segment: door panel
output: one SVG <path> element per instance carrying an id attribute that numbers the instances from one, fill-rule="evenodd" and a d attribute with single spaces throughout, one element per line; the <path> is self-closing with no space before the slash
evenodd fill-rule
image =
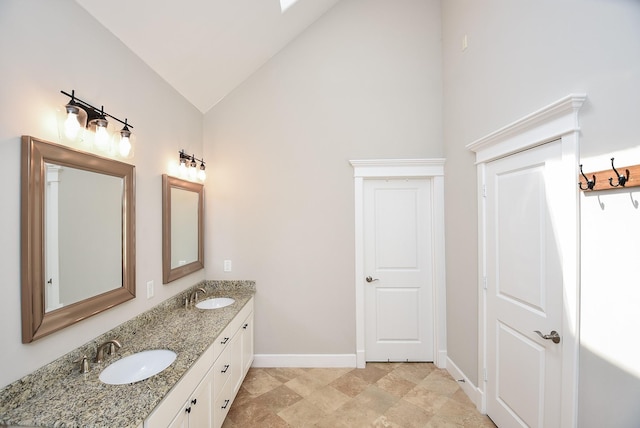
<path id="1" fill-rule="evenodd" d="M 561 363 L 561 345 L 541 338 L 533 331 L 538 330 L 545 334 L 553 330 L 562 334 L 562 301 L 563 277 L 555 228 L 559 222 L 554 216 L 554 208 L 563 205 L 553 190 L 561 157 L 561 144 L 554 142 L 488 163 L 486 168 L 487 270 L 487 414 L 501 427 L 547 427 L 560 426 Z"/>
<path id="2" fill-rule="evenodd" d="M 431 188 L 429 179 L 397 179 L 393 180 L 366 180 L 364 184 L 364 214 L 365 272 L 373 281 L 365 283 L 365 357 L 367 361 L 433 361 L 434 336 L 433 305 L 433 265 L 431 245 Z"/>

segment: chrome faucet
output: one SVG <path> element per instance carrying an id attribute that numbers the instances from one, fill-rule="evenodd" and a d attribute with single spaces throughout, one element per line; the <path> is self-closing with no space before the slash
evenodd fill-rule
<path id="1" fill-rule="evenodd" d="M 198 301 L 198 292 L 202 292 L 203 295 L 206 294 L 206 290 L 204 288 L 200 287 L 195 290 L 189 294 L 186 300 L 185 305 L 187 308 L 192 305 L 195 305 Z"/>
<path id="2" fill-rule="evenodd" d="M 113 339 L 104 343 L 97 347 L 96 355 L 95 360 L 96 363 L 101 363 L 104 358 L 105 349 L 107 354 L 111 355 L 115 354 L 116 350 L 122 347 L 121 343 L 117 339 Z"/>

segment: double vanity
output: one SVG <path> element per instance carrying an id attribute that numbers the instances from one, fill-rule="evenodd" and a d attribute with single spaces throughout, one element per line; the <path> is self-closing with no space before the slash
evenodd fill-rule
<path id="1" fill-rule="evenodd" d="M 253 298 L 256 285 L 250 281 L 204 281 L 193 289 L 174 297 L 101 336 L 29 375 L 0 390 L 0 425 L 51 427 L 124 427 L 145 428 L 168 427 L 220 427 L 253 360 Z M 106 346 L 102 363 L 94 363 L 97 347 L 114 340 L 119 346 Z M 198 307 L 184 303 L 201 286 L 206 293 L 199 293 Z M 82 361 L 85 356 L 89 371 L 82 374 Z"/>

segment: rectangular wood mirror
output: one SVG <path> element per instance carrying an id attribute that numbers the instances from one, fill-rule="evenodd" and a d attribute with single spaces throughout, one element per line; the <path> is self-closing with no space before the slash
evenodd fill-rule
<path id="1" fill-rule="evenodd" d="M 162 182 L 163 208 L 163 283 L 165 284 L 204 268 L 203 222 L 204 214 L 204 185 L 176 178 L 164 174 Z"/>
<path id="2" fill-rule="evenodd" d="M 22 136 L 21 239 L 21 260 L 22 342 L 28 343 L 135 297 L 135 166 L 94 155 L 28 136 Z"/>

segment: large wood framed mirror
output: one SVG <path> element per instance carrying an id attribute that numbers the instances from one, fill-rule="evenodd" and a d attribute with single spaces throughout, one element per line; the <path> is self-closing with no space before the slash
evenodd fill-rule
<path id="1" fill-rule="evenodd" d="M 22 341 L 28 343 L 131 299 L 135 298 L 135 166 L 94 155 L 28 136 L 22 136 L 21 239 L 21 261 Z"/>
<path id="2" fill-rule="evenodd" d="M 163 212 L 163 283 L 165 284 L 204 268 L 204 247 L 203 243 L 204 235 L 204 185 L 169 176 L 164 174 L 162 178 Z"/>

